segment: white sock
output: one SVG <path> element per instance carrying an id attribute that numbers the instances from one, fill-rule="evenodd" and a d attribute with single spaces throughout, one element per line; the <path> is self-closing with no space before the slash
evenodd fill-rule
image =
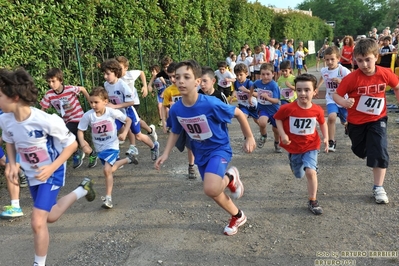
<path id="1" fill-rule="evenodd" d="M 78 187 L 72 192 L 76 194 L 77 197 L 77 201 L 78 200 L 83 197 L 87 195 L 88 191 L 86 190 L 81 186 Z"/>
<path id="2" fill-rule="evenodd" d="M 11 206 L 15 208 L 20 208 L 20 206 L 19 199 L 15 200 L 11 200 Z"/>
<path id="3" fill-rule="evenodd" d="M 46 258 L 46 256 L 37 256 L 35 253 L 35 264 L 36 262 L 38 266 L 45 266 Z"/>

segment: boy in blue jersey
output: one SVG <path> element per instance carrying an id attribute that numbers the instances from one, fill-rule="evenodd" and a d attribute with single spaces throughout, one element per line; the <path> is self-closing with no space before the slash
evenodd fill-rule
<path id="1" fill-rule="evenodd" d="M 260 70 L 261 79 L 255 81 L 253 85 L 250 90 L 250 98 L 252 98 L 253 93 L 257 91 L 258 108 L 259 112 L 259 116 L 258 123 L 260 131 L 261 136 L 258 142 L 258 148 L 262 148 L 266 142 L 267 136 L 267 131 L 266 129 L 267 123 L 271 123 L 274 136 L 274 146 L 276 154 L 283 152 L 279 146 L 279 136 L 275 120 L 273 117 L 278 110 L 280 106 L 280 91 L 277 83 L 273 79 L 274 74 L 273 72 L 274 68 L 272 64 L 265 63 L 261 65 Z"/>
<path id="2" fill-rule="evenodd" d="M 247 219 L 244 213 L 238 209 L 231 199 L 224 191 L 227 186 L 232 193 L 232 198 L 240 198 L 243 194 L 244 188 L 239 176 L 239 172 L 235 167 L 231 167 L 226 171 L 227 166 L 232 157 L 232 153 L 226 124 L 231 122 L 231 118 L 236 117 L 246 138 L 244 145 L 244 150 L 249 153 L 255 149 L 255 141 L 252 133 L 244 113 L 234 106 L 228 105 L 213 97 L 198 94 L 197 89 L 201 82 L 201 67 L 195 60 L 189 60 L 178 63 L 176 67 L 176 84 L 181 94 L 182 98 L 171 107 L 169 114 L 172 120 L 172 128 L 163 154 L 156 161 L 154 166 L 158 170 L 167 159 L 179 136 L 184 128 L 190 138 L 192 150 L 194 154 L 196 163 L 204 184 L 204 193 L 212 199 L 232 216 L 229 224 L 224 228 L 224 234 L 229 235 L 233 235 L 237 233 L 238 227 L 244 224 Z"/>

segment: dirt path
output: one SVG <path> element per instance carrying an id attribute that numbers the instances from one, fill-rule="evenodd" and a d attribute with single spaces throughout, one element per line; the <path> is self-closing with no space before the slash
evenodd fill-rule
<path id="1" fill-rule="evenodd" d="M 319 201 L 325 212 L 322 216 L 314 216 L 307 209 L 306 180 L 296 180 L 290 172 L 286 151 L 281 154 L 273 153 L 273 143 L 270 137 L 264 147 L 249 155 L 241 151 L 242 139 L 237 120 L 229 127 L 234 153 L 232 162 L 240 171 L 245 187 L 245 194 L 237 203 L 248 216 L 248 221 L 234 237 L 223 236 L 223 229 L 230 217 L 203 194 L 201 180 L 187 180 L 187 155 L 175 150 L 160 172 L 154 170 L 149 150 L 140 144 L 139 166 L 128 165 L 116 172 L 113 198 L 114 210 L 102 210 L 100 196 L 104 194 L 104 182 L 100 165 L 90 171 L 83 166 L 76 170 L 68 169 L 67 186 L 60 191 L 62 195 L 72 190 L 85 175 L 95 179 L 98 197 L 92 204 L 80 199 L 58 222 L 49 226 L 51 241 L 47 265 L 263 265 L 335 265 L 339 262 L 343 265 L 398 265 L 399 238 L 398 187 L 399 159 L 397 153 L 399 149 L 398 139 L 399 125 L 393 123 L 398 114 L 390 114 L 388 129 L 391 161 L 384 184 L 390 200 L 389 205 L 376 205 L 371 197 L 372 173 L 363 160 L 356 158 L 350 150 L 350 142 L 341 126 L 337 125 L 337 153 L 319 154 Z M 26 216 L 12 221 L 0 221 L 0 265 L 31 265 L 34 253 L 30 226 L 31 200 L 27 189 L 22 189 L 21 201 Z M 8 204 L 9 200 L 6 191 L 1 189 L 1 204 Z M 166 143 L 166 135 L 160 134 L 161 151 Z M 259 132 L 251 120 L 252 131 L 258 138 Z M 370 251 L 388 251 L 392 253 L 374 253 Z"/>

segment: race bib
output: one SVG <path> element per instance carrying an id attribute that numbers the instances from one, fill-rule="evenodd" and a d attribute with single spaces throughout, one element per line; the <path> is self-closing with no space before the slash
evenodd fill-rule
<path id="1" fill-rule="evenodd" d="M 35 168 L 37 167 L 37 163 L 38 164 L 45 162 L 49 160 L 49 157 L 47 151 L 44 149 L 36 148 L 35 146 L 35 149 L 25 148 L 27 149 L 19 149 L 19 152 L 21 156 L 21 160 L 26 163 L 30 164 Z"/>
<path id="2" fill-rule="evenodd" d="M 109 96 L 109 99 L 112 104 L 116 105 L 121 103 L 121 101 L 119 97 L 115 96 Z"/>
<path id="3" fill-rule="evenodd" d="M 293 90 L 289 88 L 284 88 L 282 89 L 281 90 L 281 94 L 284 98 L 286 100 L 290 102 L 294 100 L 295 96 L 294 90 Z"/>
<path id="4" fill-rule="evenodd" d="M 385 102 L 385 99 L 383 98 L 371 97 L 366 95 L 362 95 L 364 96 L 361 96 L 357 105 L 356 110 L 360 112 L 369 114 L 374 115 L 380 115 L 383 110 Z"/>
<path id="5" fill-rule="evenodd" d="M 338 86 L 338 84 L 332 81 L 327 81 L 329 82 L 326 82 L 327 93 L 330 95 L 334 94 L 334 93 L 336 90 Z"/>
<path id="6" fill-rule="evenodd" d="M 92 129 L 92 133 L 95 134 L 101 134 L 114 131 L 113 130 L 113 125 L 111 121 L 106 120 L 98 123 L 94 123 L 91 127 Z"/>
<path id="7" fill-rule="evenodd" d="M 248 106 L 249 104 L 248 100 L 249 98 L 249 94 L 245 92 L 239 91 L 236 92 L 236 93 L 238 104 L 245 105 L 243 106 Z"/>
<path id="8" fill-rule="evenodd" d="M 297 135 L 311 135 L 315 133 L 317 123 L 316 118 L 292 117 L 289 118 L 289 123 L 290 133 Z"/>
<path id="9" fill-rule="evenodd" d="M 260 90 L 258 89 L 257 91 L 258 95 L 257 93 L 258 102 L 259 104 L 268 105 L 272 105 L 272 103 L 266 100 L 267 99 L 263 97 L 262 94 L 267 94 L 269 98 L 270 97 L 273 97 L 273 95 L 272 91 L 266 90 Z"/>
<path id="10" fill-rule="evenodd" d="M 179 122 L 187 133 L 192 139 L 200 141 L 205 140 L 211 137 L 212 137 L 213 134 L 210 128 L 209 124 L 205 115 L 199 115 L 201 116 L 191 117 L 189 118 L 177 117 Z"/>

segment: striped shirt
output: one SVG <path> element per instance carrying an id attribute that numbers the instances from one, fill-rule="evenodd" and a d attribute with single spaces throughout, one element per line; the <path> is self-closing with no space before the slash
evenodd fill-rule
<path id="1" fill-rule="evenodd" d="M 47 109 L 52 105 L 61 116 L 66 123 L 73 122 L 79 122 L 81 119 L 84 113 L 79 101 L 80 87 L 76 86 L 64 85 L 62 92 L 58 93 L 51 89 L 47 91 L 40 103 L 42 108 Z"/>

